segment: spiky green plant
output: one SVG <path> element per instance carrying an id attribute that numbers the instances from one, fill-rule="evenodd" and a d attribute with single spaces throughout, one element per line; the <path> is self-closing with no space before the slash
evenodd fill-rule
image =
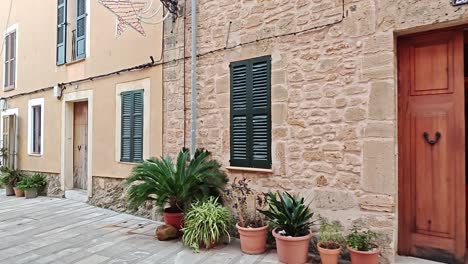
<path id="1" fill-rule="evenodd" d="M 184 221 L 183 235 L 182 240 L 185 245 L 197 252 L 201 246 L 208 248 L 217 243 L 225 235 L 230 239 L 229 232 L 230 228 L 232 225 L 232 221 L 230 211 L 225 207 L 218 203 L 218 198 L 211 197 L 205 201 L 198 201 L 192 204 L 185 216 Z"/>
<path id="2" fill-rule="evenodd" d="M 194 155 L 193 159 L 190 159 L 190 152 L 186 149 L 182 149 L 179 153 L 175 164 L 169 156 L 165 158 L 151 158 L 136 166 L 127 181 L 130 186 L 128 190 L 128 199 L 130 208 L 136 209 L 148 200 L 153 200 L 155 204 L 162 211 L 167 204 L 170 212 L 183 212 L 192 201 L 212 196 L 218 196 L 228 181 L 226 175 L 220 169 L 221 165 L 217 161 L 208 159 L 211 153 L 203 149 L 198 149 Z"/>
<path id="3" fill-rule="evenodd" d="M 17 186 L 22 190 L 28 190 L 33 189 L 40 188 L 46 185 L 47 184 L 47 180 L 46 176 L 40 173 L 35 173 L 31 175 L 24 175 L 24 177 L 18 182 Z"/>
<path id="4" fill-rule="evenodd" d="M 269 206 L 268 210 L 257 210 L 268 218 L 271 226 L 276 229 L 279 233 L 285 236 L 299 237 L 307 235 L 310 228 L 313 224 L 312 218 L 314 214 L 310 211 L 309 206 L 305 204 L 304 198 L 300 198 L 292 195 L 287 192 L 269 192 L 267 195 L 267 202 Z"/>

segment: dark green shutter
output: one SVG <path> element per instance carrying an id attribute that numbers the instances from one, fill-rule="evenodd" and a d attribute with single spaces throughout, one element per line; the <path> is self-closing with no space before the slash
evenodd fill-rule
<path id="1" fill-rule="evenodd" d="M 57 34 L 56 61 L 57 65 L 65 64 L 66 60 L 66 43 L 67 21 L 67 1 L 65 0 L 58 0 L 57 15 Z"/>
<path id="2" fill-rule="evenodd" d="M 87 17 L 86 10 L 86 0 L 77 0 L 77 19 L 76 23 L 77 27 L 76 32 L 76 42 L 75 46 L 76 52 L 76 59 L 84 58 L 86 55 L 86 15 Z"/>
<path id="3" fill-rule="evenodd" d="M 122 111 L 121 120 L 121 161 L 128 162 L 140 161 L 143 160 L 143 114 L 144 105 L 143 90 L 136 90 L 138 91 L 123 92 L 121 95 L 121 113 Z"/>
<path id="4" fill-rule="evenodd" d="M 246 61 L 236 62 L 231 64 L 231 166 L 237 166 L 263 168 L 271 168 L 271 62 L 271 56 L 252 59 Z"/>

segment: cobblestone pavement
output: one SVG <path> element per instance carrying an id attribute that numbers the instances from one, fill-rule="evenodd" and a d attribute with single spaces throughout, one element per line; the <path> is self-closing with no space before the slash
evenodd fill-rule
<path id="1" fill-rule="evenodd" d="M 161 223 L 88 205 L 83 203 L 70 200 L 44 197 L 27 200 L 23 198 L 5 197 L 3 190 L 0 190 L 0 264 L 30 264 L 55 263 L 59 264 L 72 263 L 84 264 L 113 263 L 151 264 L 156 263 L 167 264 L 171 263 L 182 264 L 188 263 L 225 264 L 241 263 L 246 264 L 267 264 L 278 263 L 276 255 L 274 251 L 258 256 L 246 255 L 241 253 L 237 239 L 228 245 L 223 245 L 211 250 L 194 253 L 177 241 L 161 242 L 154 238 L 154 231 Z M 402 263 L 427 263 L 416 260 L 402 259 Z"/>

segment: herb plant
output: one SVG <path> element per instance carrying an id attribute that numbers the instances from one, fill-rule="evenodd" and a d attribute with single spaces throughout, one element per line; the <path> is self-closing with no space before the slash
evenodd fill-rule
<path id="1" fill-rule="evenodd" d="M 340 248 L 340 244 L 343 240 L 342 232 L 341 231 L 341 227 L 339 223 L 333 223 L 323 222 L 320 227 L 319 232 L 319 239 L 320 245 L 322 248 L 329 249 L 336 249 Z"/>
<path id="2" fill-rule="evenodd" d="M 308 234 L 310 228 L 313 224 L 312 218 L 314 214 L 310 211 L 309 206 L 305 204 L 304 198 L 300 198 L 287 192 L 279 192 L 275 193 L 269 192 L 267 195 L 268 210 L 257 210 L 266 216 L 269 220 L 270 224 L 273 228 L 277 228 L 277 232 L 284 236 L 300 237 Z"/>
<path id="3" fill-rule="evenodd" d="M 47 182 L 46 177 L 46 176 L 40 173 L 33 173 L 35 174 L 24 176 L 18 183 L 18 187 L 22 190 L 27 190 L 39 188 L 45 186 Z"/>
<path id="4" fill-rule="evenodd" d="M 198 201 L 191 205 L 191 207 L 185 215 L 182 241 L 187 246 L 198 252 L 200 247 L 210 248 L 220 240 L 225 235 L 229 237 L 229 232 L 232 221 L 229 210 L 225 207 L 218 203 L 218 198 L 211 197 L 205 201 Z"/>
<path id="5" fill-rule="evenodd" d="M 362 251 L 371 251 L 377 248 L 375 241 L 378 235 L 374 232 L 369 230 L 360 232 L 357 228 L 353 228 L 351 233 L 347 236 L 347 242 L 349 246 L 355 250 Z"/>
<path id="6" fill-rule="evenodd" d="M 154 201 L 157 207 L 162 210 L 168 203 L 169 207 L 168 212 L 183 212 L 193 201 L 213 196 L 217 197 L 227 182 L 227 177 L 220 169 L 221 165 L 217 161 L 209 159 L 210 153 L 203 149 L 198 149 L 191 160 L 188 149 L 184 149 L 179 152 L 175 165 L 171 157 L 161 158 L 151 158 L 136 166 L 133 171 L 127 182 L 130 186 L 128 190 L 128 199 L 130 208 L 136 209 L 148 200 Z"/>
<path id="7" fill-rule="evenodd" d="M 230 201 L 234 209 L 236 210 L 238 219 L 238 225 L 242 227 L 247 227 L 256 228 L 265 226 L 266 224 L 265 218 L 263 214 L 258 213 L 257 209 L 263 208 L 266 203 L 266 198 L 265 194 L 256 192 L 248 186 L 249 181 L 245 178 L 238 180 L 236 177 L 231 184 L 229 189 L 226 190 L 225 194 L 226 198 Z"/>

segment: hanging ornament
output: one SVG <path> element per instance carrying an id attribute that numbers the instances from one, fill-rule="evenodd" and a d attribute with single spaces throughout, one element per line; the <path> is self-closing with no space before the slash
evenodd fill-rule
<path id="1" fill-rule="evenodd" d="M 117 18 L 117 26 L 116 33 L 119 37 L 129 26 L 139 33 L 144 36 L 146 35 L 140 20 L 138 16 L 146 5 L 146 2 L 138 2 L 127 0 L 98 0 L 98 2 L 115 14 Z"/>

